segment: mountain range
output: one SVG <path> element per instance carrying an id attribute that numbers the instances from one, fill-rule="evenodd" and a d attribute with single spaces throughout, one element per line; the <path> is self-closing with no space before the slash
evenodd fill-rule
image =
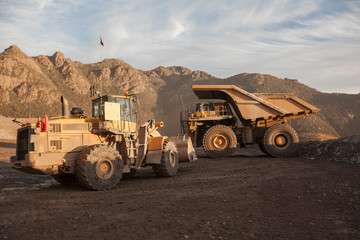
<path id="1" fill-rule="evenodd" d="M 179 66 L 165 67 L 161 66 L 151 70 L 145 71 L 137 69 L 119 59 L 105 59 L 101 62 L 86 64 L 66 58 L 62 52 L 56 52 L 51 56 L 40 55 L 35 57 L 28 56 L 14 44 L 0 53 L 0 115 L 8 117 L 28 117 L 57 116 L 61 115 L 61 108 L 60 97 L 64 96 L 69 102 L 70 107 L 82 107 L 86 116 L 91 116 L 91 99 L 89 93 L 90 86 L 95 85 L 96 90 L 101 90 L 100 79 L 102 79 L 102 94 L 124 95 L 125 90 L 138 96 L 138 115 L 140 124 L 150 119 L 166 122 L 161 132 L 168 135 L 180 133 L 179 112 L 185 108 L 194 107 L 198 100 L 190 86 L 194 84 L 207 84 L 236 85 L 251 93 L 294 93 L 299 97 L 321 109 L 317 114 L 304 118 L 293 120 L 292 124 L 302 137 L 310 136 L 320 139 L 354 135 L 360 135 L 360 94 L 324 93 L 301 83 L 297 80 L 288 78 L 282 79 L 271 75 L 255 73 L 243 73 L 227 78 L 218 78 L 203 71 L 193 71 L 187 68 Z"/>

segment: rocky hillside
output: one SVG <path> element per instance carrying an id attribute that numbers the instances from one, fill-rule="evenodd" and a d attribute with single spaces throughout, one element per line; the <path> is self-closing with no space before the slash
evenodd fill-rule
<path id="1" fill-rule="evenodd" d="M 123 94 L 125 90 L 137 94 L 139 101 L 139 122 L 142 123 L 149 119 L 163 120 L 166 126 L 162 132 L 168 134 L 175 134 L 180 132 L 179 113 L 184 107 L 193 107 L 197 99 L 191 90 L 191 84 L 235 84 L 250 92 L 281 93 L 287 93 L 292 92 L 321 109 L 319 113 L 313 116 L 293 121 L 293 125 L 304 136 L 309 135 L 323 138 L 344 136 L 360 134 L 360 95 L 323 93 L 291 79 L 281 79 L 268 75 L 244 73 L 224 79 L 220 79 L 201 71 L 195 71 L 182 67 L 161 67 L 148 71 L 139 70 L 118 59 L 106 59 L 100 63 L 86 64 L 66 58 L 62 53 L 58 52 L 51 56 L 45 56 L 29 57 L 14 44 L 0 54 L 0 115 L 11 117 L 38 117 L 44 115 L 56 116 L 61 114 L 60 96 L 65 96 L 70 103 L 70 107 L 81 106 L 85 111 L 86 115 L 91 116 L 91 104 L 89 94 L 89 87 L 94 84 L 99 91 L 101 78 L 103 82 L 103 94 Z"/>

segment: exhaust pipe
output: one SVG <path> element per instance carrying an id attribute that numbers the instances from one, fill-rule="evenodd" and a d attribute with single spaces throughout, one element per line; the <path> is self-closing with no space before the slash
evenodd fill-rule
<path id="1" fill-rule="evenodd" d="M 70 115 L 68 103 L 68 101 L 62 96 L 61 95 L 62 110 L 62 116 L 68 117 L 69 119 Z"/>

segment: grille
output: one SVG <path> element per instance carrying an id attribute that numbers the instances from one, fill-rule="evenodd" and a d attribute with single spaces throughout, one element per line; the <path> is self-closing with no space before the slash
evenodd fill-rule
<path id="1" fill-rule="evenodd" d="M 62 141 L 60 140 L 50 140 L 50 144 L 51 150 L 61 150 L 62 148 Z"/>
<path id="2" fill-rule="evenodd" d="M 16 153 L 17 159 L 18 161 L 23 160 L 25 160 L 25 155 L 29 152 L 30 146 L 30 135 L 31 127 L 29 126 L 24 128 L 18 129 L 17 134 L 17 144 Z"/>
<path id="3" fill-rule="evenodd" d="M 61 124 L 50 124 L 50 132 L 61 132 Z"/>
<path id="4" fill-rule="evenodd" d="M 95 130 L 99 130 L 99 123 L 92 123 L 92 129 Z"/>

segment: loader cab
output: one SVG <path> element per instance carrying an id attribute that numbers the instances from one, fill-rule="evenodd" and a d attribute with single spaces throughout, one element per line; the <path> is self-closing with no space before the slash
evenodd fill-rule
<path id="1" fill-rule="evenodd" d="M 107 120 L 114 120 L 116 119 L 110 119 L 115 117 L 110 115 L 116 115 L 110 110 L 117 110 L 112 106 L 119 106 L 120 114 L 120 119 L 124 121 L 132 122 L 136 122 L 137 118 L 136 109 L 136 99 L 135 95 L 131 96 L 123 96 L 109 95 L 105 95 L 105 96 L 92 100 L 92 117 Z M 116 104 L 110 104 L 114 102 Z M 107 108 L 104 106 L 108 106 Z"/>
<path id="2" fill-rule="evenodd" d="M 113 122 L 117 129 L 127 131 L 133 132 L 136 127 L 137 120 L 136 95 L 119 96 L 115 95 L 106 95 L 93 100 L 92 101 L 92 117 L 101 121 L 109 121 Z"/>

